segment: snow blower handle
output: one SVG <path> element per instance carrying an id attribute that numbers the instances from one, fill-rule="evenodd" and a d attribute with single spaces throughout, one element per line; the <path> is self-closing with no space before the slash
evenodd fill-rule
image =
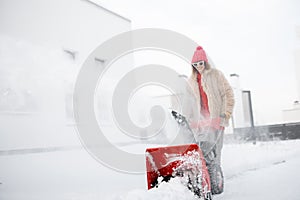
<path id="1" fill-rule="evenodd" d="M 180 126 L 186 127 L 192 134 L 193 132 L 190 127 L 189 123 L 186 118 L 186 117 L 182 115 L 176 111 L 172 110 L 171 113 L 172 114 L 174 118 Z"/>
<path id="2" fill-rule="evenodd" d="M 171 112 L 173 116 L 179 125 L 184 125 L 188 124 L 186 118 L 184 116 L 173 110 Z"/>
<path id="3" fill-rule="evenodd" d="M 185 116 L 182 115 L 176 111 L 172 110 L 171 112 L 174 118 L 180 126 L 186 126 L 191 132 L 191 129 L 196 129 L 211 128 L 217 130 L 222 130 L 225 128 L 221 126 L 220 127 L 221 121 L 221 117 L 219 117 L 211 119 L 203 119 L 198 121 L 194 121 L 190 123 L 188 121 Z"/>

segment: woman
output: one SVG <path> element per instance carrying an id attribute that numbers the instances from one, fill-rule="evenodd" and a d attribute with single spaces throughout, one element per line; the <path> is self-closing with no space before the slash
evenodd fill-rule
<path id="1" fill-rule="evenodd" d="M 194 122 L 201 122 L 196 124 L 200 125 L 198 126 L 192 123 L 192 126 L 194 133 L 196 141 L 199 142 L 203 140 L 202 135 L 204 135 L 210 140 L 215 140 L 216 145 L 217 163 L 220 164 L 221 158 L 221 151 L 223 144 L 224 131 L 224 127 L 229 126 L 229 120 L 232 114 L 234 105 L 234 98 L 233 91 L 230 85 L 221 71 L 211 67 L 209 63 L 205 52 L 201 46 L 198 46 L 194 54 L 191 62 L 192 66 L 192 74 L 188 80 L 190 88 L 189 87 L 189 92 L 193 93 L 195 99 L 195 103 L 193 105 L 193 112 L 189 113 L 201 113 L 196 118 L 191 116 Z M 216 137 L 210 137 L 209 133 L 203 134 L 201 133 L 206 132 L 211 132 L 212 129 L 203 129 L 201 121 L 205 120 L 210 120 L 210 127 L 216 127 L 215 123 L 219 123 L 220 127 Z"/>
<path id="2" fill-rule="evenodd" d="M 221 151 L 223 146 L 224 128 L 229 125 L 229 120 L 232 114 L 234 105 L 234 98 L 233 91 L 231 87 L 222 72 L 210 66 L 205 52 L 201 46 L 198 46 L 195 51 L 191 61 L 192 69 L 192 73 L 188 81 L 189 85 L 186 96 L 189 100 L 185 104 L 183 111 L 183 113 L 190 121 L 191 126 L 196 142 L 198 143 L 206 157 L 207 162 L 212 184 L 212 194 L 218 194 L 223 192 L 223 180 L 217 180 L 219 176 L 222 179 L 221 162 Z"/>

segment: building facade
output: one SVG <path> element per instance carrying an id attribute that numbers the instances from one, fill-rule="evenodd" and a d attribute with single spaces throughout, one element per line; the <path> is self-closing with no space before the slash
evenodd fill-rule
<path id="1" fill-rule="evenodd" d="M 1 131 L 0 150 L 5 150 L 79 145 L 80 143 L 74 128 L 72 108 L 73 88 L 76 77 L 80 69 L 81 65 L 92 51 L 103 42 L 117 34 L 131 30 L 131 21 L 124 17 L 104 7 L 100 3 L 90 0 L 54 0 L 50 1 L 30 0 L 25 1 L 9 0 L 1 0 L 0 5 L 0 41 L 1 45 L 0 56 L 0 111 Z M 95 67 L 102 67 L 104 59 L 99 55 L 95 60 Z M 106 101 L 100 103 L 100 107 L 106 107 Z"/>

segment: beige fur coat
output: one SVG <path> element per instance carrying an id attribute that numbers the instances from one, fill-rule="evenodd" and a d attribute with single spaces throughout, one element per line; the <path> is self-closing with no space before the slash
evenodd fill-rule
<path id="1" fill-rule="evenodd" d="M 216 118 L 225 113 L 229 116 L 232 114 L 234 105 L 234 96 L 233 91 L 230 85 L 226 79 L 222 72 L 214 68 L 209 69 L 205 69 L 202 75 L 202 86 L 207 96 L 210 115 L 211 118 Z M 193 73 L 188 80 L 188 86 L 186 90 L 184 101 L 181 112 L 189 119 L 194 121 L 201 120 L 200 112 L 200 108 L 201 102 L 197 80 L 197 74 Z M 225 118 L 222 118 L 221 122 L 221 126 L 225 126 L 225 127 L 229 125 L 229 117 Z"/>

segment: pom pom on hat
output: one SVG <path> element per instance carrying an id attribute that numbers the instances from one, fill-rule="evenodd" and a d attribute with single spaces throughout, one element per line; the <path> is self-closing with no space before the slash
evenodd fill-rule
<path id="1" fill-rule="evenodd" d="M 196 50 L 201 50 L 204 49 L 200 46 L 198 46 Z"/>
<path id="2" fill-rule="evenodd" d="M 197 50 L 195 51 L 191 62 L 194 63 L 199 61 L 202 60 L 206 62 L 208 62 L 208 60 L 206 54 L 204 50 L 201 46 L 199 46 L 195 49 Z"/>

